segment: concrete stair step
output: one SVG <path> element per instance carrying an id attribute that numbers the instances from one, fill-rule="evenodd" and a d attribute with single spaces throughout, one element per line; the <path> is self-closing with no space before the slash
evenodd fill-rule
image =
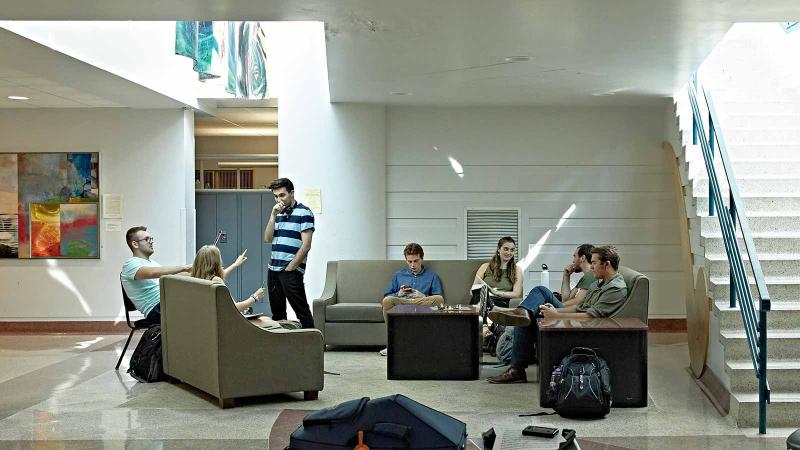
<path id="1" fill-rule="evenodd" d="M 782 104 L 789 103 L 800 103 L 800 94 L 797 89 L 789 88 L 765 88 L 759 89 L 754 86 L 748 86 L 744 88 L 727 90 L 719 89 L 710 89 L 705 92 L 711 96 L 718 111 L 725 111 L 729 110 L 728 104 L 733 104 L 733 108 L 737 108 L 741 103 L 748 103 L 757 104 L 766 102 Z"/>
<path id="2" fill-rule="evenodd" d="M 763 273 L 775 276 L 779 276 L 800 277 L 800 256 L 795 255 L 784 259 L 781 257 L 770 259 L 768 255 L 759 255 L 759 259 Z M 726 257 L 717 259 L 712 259 L 706 256 L 707 262 L 706 266 L 708 267 L 710 276 L 716 277 L 729 276 L 729 263 Z M 751 274 L 751 266 L 749 260 L 745 259 L 744 264 L 745 273 Z"/>
<path id="3" fill-rule="evenodd" d="M 773 257 L 789 257 L 793 255 L 800 255 L 800 233 L 795 235 L 775 237 L 768 238 L 754 237 L 753 241 L 759 256 L 764 255 L 769 255 Z M 720 236 L 712 237 L 706 236 L 702 236 L 702 243 L 705 250 L 706 258 L 717 259 L 725 256 L 725 249 L 724 242 Z M 747 256 L 744 245 L 744 240 L 740 237 L 738 240 L 739 247 L 743 256 Z"/>
<path id="4" fill-rule="evenodd" d="M 767 365 L 767 378 L 771 390 L 778 392 L 791 392 L 798 387 L 798 377 L 800 374 L 800 360 L 775 360 L 769 359 Z M 726 361 L 726 371 L 730 377 L 732 391 L 738 393 L 758 393 L 758 382 L 751 360 Z"/>
<path id="5" fill-rule="evenodd" d="M 774 196 L 778 194 L 791 196 L 800 194 L 800 178 L 789 177 L 777 178 L 753 178 L 736 176 L 736 181 L 740 194 L 746 194 L 752 196 L 769 194 Z M 708 195 L 708 178 L 697 178 L 692 180 L 693 188 L 693 193 L 704 192 Z M 718 177 L 723 198 L 727 197 L 728 193 L 727 182 L 725 181 L 724 174 L 718 171 Z"/>
<path id="6" fill-rule="evenodd" d="M 768 333 L 768 354 L 770 358 L 779 359 L 796 359 L 800 360 L 800 331 L 784 330 L 770 330 Z M 742 330 L 722 330 L 720 333 L 720 340 L 724 348 L 725 360 L 737 360 L 750 359 L 750 355 L 746 340 L 745 332 Z"/>
<path id="7" fill-rule="evenodd" d="M 719 105 L 719 109 L 724 111 L 728 114 L 800 114 L 800 103 L 793 98 L 787 98 L 786 100 L 774 99 L 762 101 L 756 98 L 751 100 L 725 101 L 723 105 Z"/>
<path id="8" fill-rule="evenodd" d="M 754 197 L 742 196 L 741 198 L 745 211 L 748 216 L 753 215 L 800 215 L 800 195 L 793 197 Z M 705 196 L 700 197 L 696 197 L 695 209 L 697 214 L 705 217 L 708 213 L 708 192 L 706 189 Z"/>
<path id="9" fill-rule="evenodd" d="M 726 144 L 730 145 L 751 143 L 754 144 L 796 144 L 800 139 L 800 129 L 785 128 L 779 129 L 770 128 L 768 129 L 746 128 L 737 128 L 729 127 L 723 129 L 723 134 Z"/>
<path id="10" fill-rule="evenodd" d="M 791 179 L 800 177 L 800 160 L 790 160 L 777 162 L 773 161 L 765 161 L 745 159 L 746 160 L 732 160 L 732 165 L 736 179 L 769 179 L 778 178 Z M 708 177 L 704 161 L 700 159 L 689 161 L 689 178 L 694 179 L 707 179 Z M 722 170 L 721 164 L 717 170 Z"/>
<path id="11" fill-rule="evenodd" d="M 740 160 L 752 160 L 757 159 L 763 161 L 796 161 L 800 156 L 800 143 L 769 144 L 763 143 L 758 143 L 738 144 L 726 141 L 728 149 L 729 158 L 733 161 Z M 699 145 L 693 145 L 691 142 L 691 127 L 687 130 L 684 130 L 683 136 L 687 161 L 702 160 L 702 152 Z"/>
<path id="12" fill-rule="evenodd" d="M 785 128 L 800 127 L 800 115 L 796 114 L 755 114 L 751 113 L 745 114 L 724 114 L 720 113 L 720 121 L 722 126 L 723 134 L 729 128 L 744 128 L 769 129 L 778 129 Z"/>
<path id="13" fill-rule="evenodd" d="M 795 236 L 800 233 L 800 215 L 787 215 L 781 216 L 750 216 L 746 218 L 754 238 L 759 237 Z M 691 222 L 700 221 L 700 225 L 701 235 L 707 237 L 717 237 L 721 236 L 721 230 L 719 224 L 719 219 L 717 216 L 709 217 L 701 217 L 695 219 L 691 219 Z M 737 235 L 741 236 L 741 234 L 737 226 Z M 689 225 L 696 225 L 696 222 Z"/>
<path id="14" fill-rule="evenodd" d="M 773 301 L 771 305 L 771 310 L 768 315 L 768 332 L 776 330 L 796 330 L 800 329 L 800 302 L 794 301 Z M 713 312 L 720 322 L 720 329 L 733 331 L 743 329 L 743 323 L 739 305 L 734 308 L 730 308 L 728 300 L 719 300 L 714 303 Z M 759 303 L 756 299 L 755 304 L 756 310 L 758 310 Z"/>
<path id="15" fill-rule="evenodd" d="M 767 427 L 785 427 L 796 428 L 800 422 L 800 392 L 786 392 L 772 391 L 771 396 L 771 403 L 767 405 Z M 758 427 L 758 412 L 759 406 L 757 393 L 735 393 L 731 393 L 731 414 L 736 418 L 738 427 L 743 428 Z"/>
<path id="16" fill-rule="evenodd" d="M 770 298 L 774 301 L 783 301 L 787 302 L 800 301 L 800 278 L 794 277 L 774 277 L 766 276 L 765 280 Z M 710 277 L 710 288 L 714 301 L 728 301 L 730 296 L 729 276 L 714 277 Z M 754 280 L 749 276 L 749 286 L 754 298 L 758 298 L 757 291 Z"/>

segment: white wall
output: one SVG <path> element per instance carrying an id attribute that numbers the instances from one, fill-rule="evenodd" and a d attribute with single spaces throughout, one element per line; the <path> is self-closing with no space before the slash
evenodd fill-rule
<path id="1" fill-rule="evenodd" d="M 193 141 L 193 121 L 191 112 L 180 110 L 64 109 L 60 110 L 0 110 L 0 152 L 43 152 L 66 151 L 100 152 L 100 193 L 123 193 L 122 232 L 105 232 L 102 218 L 99 227 L 101 259 L 95 260 L 0 260 L 0 317 L 4 320 L 116 320 L 121 314 L 121 300 L 118 276 L 122 263 L 130 254 L 124 239 L 124 232 L 131 226 L 146 224 L 156 239 L 154 259 L 165 265 L 186 263 L 194 248 Z"/>
<path id="2" fill-rule="evenodd" d="M 539 283 L 541 262 L 551 267 L 550 288 L 559 288 L 561 268 L 568 262 L 577 243 L 615 244 L 621 253 L 622 263 L 645 273 L 651 280 L 650 318 L 685 317 L 679 227 L 675 206 L 671 166 L 663 151 L 665 106 L 653 108 L 465 108 L 395 107 L 388 109 L 386 187 L 387 219 L 387 257 L 400 260 L 403 245 L 412 240 L 424 245 L 428 259 L 465 258 L 465 208 L 471 207 L 521 208 L 520 247 L 521 256 L 549 230 L 553 230 L 526 274 L 526 291 Z M 464 168 L 464 178 L 457 177 L 446 158 L 452 155 Z M 557 231 L 559 219 L 574 202 L 576 209 Z"/>
<path id="3" fill-rule="evenodd" d="M 265 28 L 270 49 L 272 72 L 280 74 L 279 109 L 279 148 L 280 158 L 279 175 L 292 179 L 300 203 L 305 188 L 321 188 L 322 213 L 315 216 L 316 226 L 305 279 L 309 302 L 320 294 L 324 285 L 325 267 L 329 260 L 354 259 L 384 259 L 386 246 L 385 181 L 385 108 L 381 106 L 348 104 L 330 104 L 329 97 L 323 23 L 269 23 Z"/>

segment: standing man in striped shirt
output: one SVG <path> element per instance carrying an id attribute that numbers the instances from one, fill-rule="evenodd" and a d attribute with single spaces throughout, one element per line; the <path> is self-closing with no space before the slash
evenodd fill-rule
<path id="1" fill-rule="evenodd" d="M 306 266 L 306 258 L 311 246 L 314 229 L 314 216 L 309 208 L 295 200 L 293 183 L 288 178 L 277 178 L 269 186 L 276 201 L 264 233 L 264 241 L 272 244 L 271 260 L 268 267 L 268 291 L 273 320 L 287 320 L 286 307 L 287 299 L 303 328 L 314 328 L 313 318 L 307 300 L 304 283 L 304 274 Z"/>

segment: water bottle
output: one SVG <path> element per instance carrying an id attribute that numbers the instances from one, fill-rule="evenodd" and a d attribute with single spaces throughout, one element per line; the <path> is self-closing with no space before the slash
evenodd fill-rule
<path id="1" fill-rule="evenodd" d="M 542 264 L 541 269 L 542 267 L 541 276 L 541 281 L 540 285 L 545 287 L 549 289 L 549 276 L 548 267 L 546 264 Z"/>

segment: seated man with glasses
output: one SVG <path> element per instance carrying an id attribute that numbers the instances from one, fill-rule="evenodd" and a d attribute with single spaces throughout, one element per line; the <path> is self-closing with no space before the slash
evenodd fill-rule
<path id="1" fill-rule="evenodd" d="M 160 288 L 158 279 L 162 276 L 192 271 L 192 265 L 172 266 L 162 266 L 149 258 L 154 252 L 154 238 L 147 232 L 147 227 L 138 226 L 129 229 L 126 234 L 126 243 L 132 252 L 132 256 L 123 265 L 121 274 L 123 287 L 126 293 L 138 311 L 144 315 L 148 325 L 160 324 Z M 247 258 L 243 255 L 239 256 L 233 264 L 223 270 L 226 277 L 231 271 L 245 262 Z"/>

